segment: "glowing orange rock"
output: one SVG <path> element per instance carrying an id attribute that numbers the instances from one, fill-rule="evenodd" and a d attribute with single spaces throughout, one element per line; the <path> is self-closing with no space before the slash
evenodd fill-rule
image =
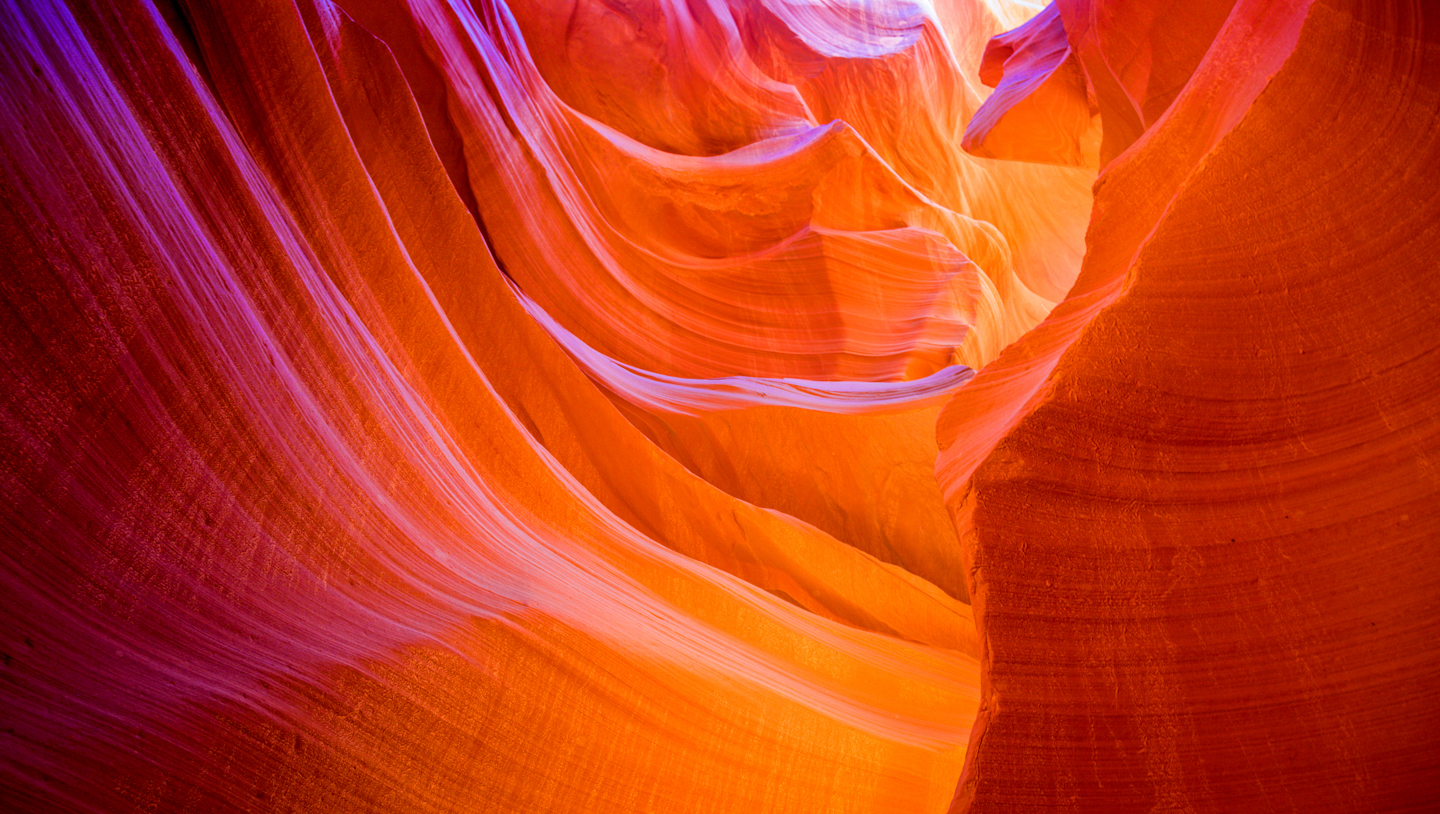
<path id="1" fill-rule="evenodd" d="M 954 791 L 977 683 L 968 608 L 921 580 L 867 556 L 804 523 L 738 500 L 696 478 L 649 444 L 520 307 L 453 189 L 401 71 L 383 44 L 329 3 L 189 6 L 167 18 L 143 3 L 72 9 L 54 3 L 0 10 L 0 36 L 25 70 L 7 70 L 0 103 L 7 125 L 3 233 L 17 265 L 4 284 L 5 396 L 4 738 L 3 798 L 8 810 L 441 809 L 588 811 L 682 808 L 808 810 L 821 805 L 939 809 Z"/>
<path id="2" fill-rule="evenodd" d="M 1107 811 L 1430 811 L 1440 762 L 1440 573 L 1436 362 L 1440 33 L 1416 3 L 1064 0 L 1045 10 L 992 0 L 916 2 L 413 0 L 31 0 L 0 7 L 0 243 L 9 262 L 0 293 L 0 809 L 18 811 Z"/>
<path id="3" fill-rule="evenodd" d="M 994 38 L 985 50 L 978 74 L 983 82 L 997 91 L 969 122 L 963 147 L 970 153 L 987 157 L 1080 166 L 1097 160 L 1086 154 L 1095 134 L 1084 74 L 1074 56 L 1058 8 L 1053 4 L 1019 28 Z"/>

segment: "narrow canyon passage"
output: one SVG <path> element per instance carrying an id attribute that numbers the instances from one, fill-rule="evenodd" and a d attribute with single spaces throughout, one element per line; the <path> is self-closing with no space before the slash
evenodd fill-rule
<path id="1" fill-rule="evenodd" d="M 1440 553 L 1440 351 L 1440 20 L 1418 1 L 913 0 L 22 0 L 0 6 L 0 234 L 8 266 L 0 278 L 0 807 L 7 811 L 887 812 L 1426 811 L 1440 807 Z"/>

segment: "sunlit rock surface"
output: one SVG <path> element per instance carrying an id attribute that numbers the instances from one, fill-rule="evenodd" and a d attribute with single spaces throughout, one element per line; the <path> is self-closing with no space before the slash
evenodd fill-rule
<path id="1" fill-rule="evenodd" d="M 1439 481 L 1440 281 L 1440 37 L 1432 10 L 1407 2 L 945 2 L 494 0 L 22 0 L 0 5 L 0 235 L 8 268 L 0 277 L 0 809 L 19 811 L 462 811 L 537 812 L 1426 811 L 1440 806 Z"/>

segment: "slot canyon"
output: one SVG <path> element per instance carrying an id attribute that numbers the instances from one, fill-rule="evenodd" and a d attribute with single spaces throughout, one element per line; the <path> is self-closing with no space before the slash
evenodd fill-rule
<path id="1" fill-rule="evenodd" d="M 0 810 L 7 812 L 433 812 L 599 814 L 1440 812 L 1440 7 L 1430 0 L 541 0 L 2 0 L 0 25 Z"/>

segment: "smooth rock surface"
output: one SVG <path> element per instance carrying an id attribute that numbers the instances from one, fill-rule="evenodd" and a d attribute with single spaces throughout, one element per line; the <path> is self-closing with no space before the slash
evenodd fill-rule
<path id="1" fill-rule="evenodd" d="M 1050 6 L 1000 0 L 21 0 L 0 8 L 0 811 L 669 812 L 1416 812 L 1440 809 L 1440 389 L 1440 194 L 1440 29 L 1429 5 L 1411 0 L 1059 0 Z"/>

